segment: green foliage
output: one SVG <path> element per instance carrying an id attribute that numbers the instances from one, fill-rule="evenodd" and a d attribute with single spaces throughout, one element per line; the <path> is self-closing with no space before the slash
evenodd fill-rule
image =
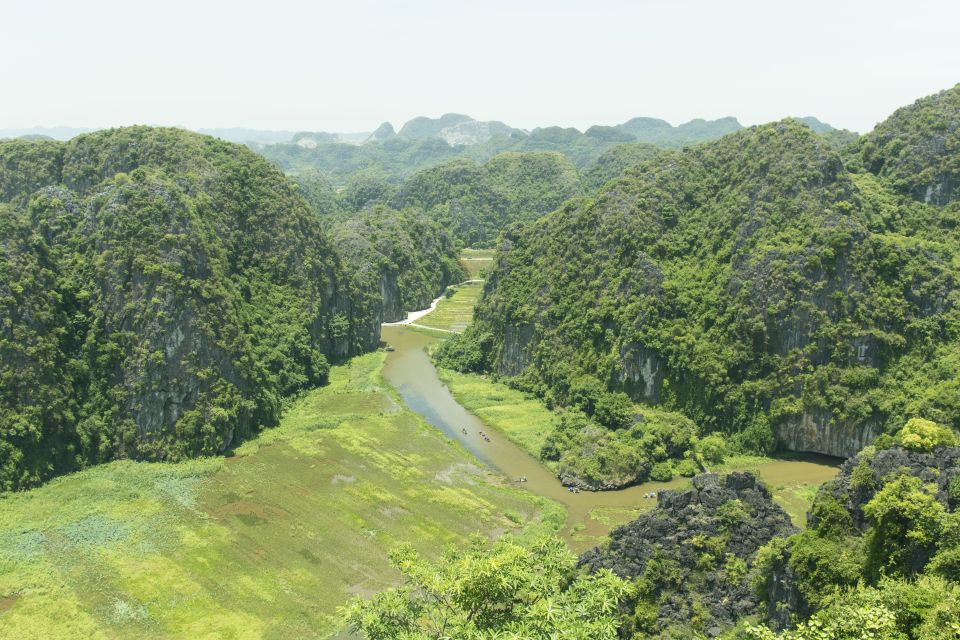
<path id="1" fill-rule="evenodd" d="M 868 576 L 876 581 L 881 575 L 908 577 L 919 571 L 931 556 L 943 530 L 945 519 L 945 508 L 935 497 L 935 487 L 925 486 L 919 478 L 909 475 L 903 475 L 890 481 L 864 506 L 863 511 L 873 522 L 867 537 L 867 564 L 865 568 Z"/>
<path id="2" fill-rule="evenodd" d="M 683 477 L 692 477 L 700 472 L 700 468 L 694 460 L 690 458 L 685 458 L 677 463 L 676 468 L 677 474 Z"/>
<path id="3" fill-rule="evenodd" d="M 826 491 L 822 491 L 815 497 L 809 518 L 815 523 L 812 527 L 819 536 L 839 540 L 854 534 L 854 528 L 852 516 L 837 499 Z"/>
<path id="4" fill-rule="evenodd" d="M 914 582 L 886 579 L 875 587 L 860 586 L 829 598 L 825 606 L 793 631 L 775 634 L 762 627 L 750 627 L 749 637 L 758 640 L 839 640 L 875 638 L 903 640 L 954 640 L 960 636 L 960 586 L 938 578 L 922 577 Z"/>
<path id="5" fill-rule="evenodd" d="M 810 606 L 818 607 L 826 596 L 832 593 L 835 589 L 856 585 L 862 574 L 864 559 L 864 553 L 861 545 L 856 538 L 840 537 L 823 537 L 811 530 L 807 530 L 791 539 L 789 565 L 796 577 L 798 589 Z"/>
<path id="6" fill-rule="evenodd" d="M 652 480 L 660 482 L 667 482 L 673 479 L 674 473 L 673 464 L 669 461 L 662 461 L 654 464 L 650 470 L 649 477 Z"/>
<path id="7" fill-rule="evenodd" d="M 363 212 L 329 224 L 330 236 L 344 259 L 353 278 L 352 289 L 366 299 L 365 306 L 375 307 L 382 304 L 380 317 L 385 321 L 396 321 L 404 319 L 407 311 L 425 308 L 450 285 L 463 281 L 467 276 L 457 259 L 457 252 L 452 240 L 438 224 L 423 214 L 412 210 L 396 211 L 378 204 Z"/>
<path id="8" fill-rule="evenodd" d="M 878 604 L 864 606 L 838 605 L 819 612 L 806 622 L 802 623 L 794 630 L 777 634 L 764 627 L 748 626 L 748 638 L 755 640 L 905 640 L 904 636 L 897 631 L 895 615 L 886 607 Z"/>
<path id="9" fill-rule="evenodd" d="M 943 427 L 931 421 L 920 418 L 912 418 L 906 424 L 895 436 L 896 442 L 906 449 L 921 451 L 931 451 L 939 447 L 952 446 L 957 446 L 957 436 L 948 428 Z"/>
<path id="10" fill-rule="evenodd" d="M 612 429 L 622 429 L 632 425 L 634 414 L 633 401 L 625 394 L 621 392 L 615 393 L 603 393 L 596 402 L 594 410 L 594 418 L 601 424 Z"/>
<path id="11" fill-rule="evenodd" d="M 723 464 L 727 451 L 727 445 L 723 437 L 718 434 L 711 434 L 700 439 L 695 446 L 695 451 L 706 463 L 713 464 Z"/>
<path id="12" fill-rule="evenodd" d="M 468 246 L 478 247 L 491 246 L 502 229 L 517 221 L 532 220 L 559 207 L 563 202 L 578 193 L 579 179 L 576 168 L 559 153 L 511 153 L 499 154 L 480 166 L 466 160 L 458 160 L 416 174 L 404 183 L 394 200 L 396 206 L 421 208 L 434 217 L 459 240 Z"/>
<path id="13" fill-rule="evenodd" d="M 540 539 L 527 548 L 508 539 L 492 544 L 478 538 L 465 550 L 450 549 L 438 563 L 428 563 L 407 546 L 392 553 L 392 560 L 404 579 L 403 586 L 378 594 L 368 601 L 358 600 L 342 612 L 348 626 L 371 640 L 403 638 L 428 640 L 450 638 L 476 639 L 487 638 L 545 639 L 561 637 L 573 640 L 615 640 L 619 624 L 619 604 L 634 593 L 631 584 L 608 571 L 587 575 L 575 575 L 575 558 L 557 538 Z"/>
<path id="14" fill-rule="evenodd" d="M 752 514 L 750 508 L 738 499 L 733 499 L 720 505 L 717 509 L 717 516 L 721 529 L 726 532 L 734 530 L 746 523 L 749 522 Z"/>
<path id="15" fill-rule="evenodd" d="M 480 372 L 486 370 L 489 366 L 489 360 L 488 351 L 483 347 L 493 337 L 481 337 L 473 336 L 469 339 L 462 338 L 462 334 L 455 334 L 441 344 L 440 348 L 434 353 L 434 358 L 438 366 L 463 372 Z"/>
<path id="16" fill-rule="evenodd" d="M 876 486 L 876 482 L 871 462 L 872 456 L 866 454 L 868 447 L 859 454 L 859 458 L 856 465 L 851 473 L 850 484 L 851 488 L 857 491 L 872 491 Z"/>
<path id="17" fill-rule="evenodd" d="M 581 187 L 585 194 L 596 194 L 605 184 L 618 177 L 627 169 L 652 158 L 659 152 L 659 148 L 648 143 L 634 143 L 618 145 L 606 151 L 592 164 L 585 169 L 582 176 Z"/>
<path id="18" fill-rule="evenodd" d="M 960 130 L 955 125 L 960 118 L 960 84 L 952 88 L 919 100 L 912 105 L 900 109 L 860 140 L 859 151 L 864 166 L 872 172 L 886 178 L 896 189 L 919 200 L 941 204 L 949 202 L 957 196 L 960 182 L 960 163 L 957 153 L 960 148 Z"/>
<path id="19" fill-rule="evenodd" d="M 760 455 L 768 455 L 774 452 L 776 448 L 776 440 L 768 414 L 758 413 L 753 416 L 750 422 L 742 431 L 735 433 L 731 439 L 735 447 L 744 453 Z"/>
<path id="20" fill-rule="evenodd" d="M 547 437 L 541 452 L 542 459 L 559 461 L 557 470 L 561 478 L 572 481 L 577 480 L 591 487 L 623 487 L 648 479 L 668 482 L 674 475 L 674 461 L 682 459 L 692 448 L 696 439 L 696 426 L 681 415 L 646 408 L 639 420 L 627 428 L 611 429 L 601 426 L 580 411 L 568 411 L 560 415 L 552 433 Z"/>

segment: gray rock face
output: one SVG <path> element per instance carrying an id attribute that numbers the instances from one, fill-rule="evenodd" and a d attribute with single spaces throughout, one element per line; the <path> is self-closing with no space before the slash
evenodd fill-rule
<path id="1" fill-rule="evenodd" d="M 880 432 L 880 427 L 875 421 L 857 425 L 838 424 L 825 410 L 806 410 L 799 416 L 786 419 L 775 425 L 774 429 L 779 445 L 787 450 L 817 453 L 838 457 L 849 458 L 871 443 Z"/>
<path id="2" fill-rule="evenodd" d="M 749 567 L 757 550 L 775 536 L 785 537 L 796 531 L 786 513 L 774 503 L 765 485 L 750 473 L 732 473 L 724 477 L 713 474 L 701 474 L 693 479 L 691 489 L 684 491 L 659 491 L 657 507 L 634 521 L 613 531 L 609 545 L 592 549 L 581 556 L 578 564 L 594 572 L 606 567 L 624 578 L 652 581 L 651 596 L 661 598 L 656 621 L 660 629 L 691 622 L 693 603 L 698 602 L 709 610 L 709 619 L 703 623 L 704 631 L 714 630 L 713 636 L 731 626 L 739 617 L 757 613 L 761 605 L 747 578 L 729 570 L 731 559 L 743 560 Z"/>
<path id="3" fill-rule="evenodd" d="M 505 325 L 503 336 L 503 351 L 499 360 L 498 369 L 499 375 L 510 376 L 518 375 L 532 362 L 532 352 L 534 348 L 534 334 L 535 328 L 533 324 L 528 323 L 518 326 Z"/>
<path id="4" fill-rule="evenodd" d="M 659 354 L 655 350 L 633 343 L 621 349 L 620 365 L 614 375 L 616 384 L 633 398 L 642 400 L 655 404 L 659 402 L 663 379 L 662 362 Z"/>

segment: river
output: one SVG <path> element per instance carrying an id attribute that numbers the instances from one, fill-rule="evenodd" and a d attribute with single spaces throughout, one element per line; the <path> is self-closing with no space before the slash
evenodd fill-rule
<path id="1" fill-rule="evenodd" d="M 572 493 L 562 485 L 553 473 L 527 452 L 482 422 L 459 404 L 439 377 L 425 349 L 440 339 L 402 326 L 383 326 L 382 337 L 394 350 L 388 353 L 383 371 L 385 379 L 397 389 L 410 409 L 420 414 L 431 424 L 461 443 L 481 461 L 513 481 L 525 476 L 527 481 L 517 485 L 542 496 L 556 501 L 565 506 L 569 514 L 562 533 L 574 551 L 581 551 L 594 544 L 609 532 L 610 525 L 591 516 L 591 511 L 603 506 L 617 510 L 652 508 L 657 500 L 647 496 L 661 489 L 686 487 L 690 481 L 686 477 L 667 482 L 650 482 L 616 491 Z M 772 486 L 796 483 L 819 484 L 834 477 L 839 461 L 812 456 L 801 459 L 779 460 L 758 465 L 759 476 Z M 490 441 L 481 436 L 480 432 L 486 433 Z"/>

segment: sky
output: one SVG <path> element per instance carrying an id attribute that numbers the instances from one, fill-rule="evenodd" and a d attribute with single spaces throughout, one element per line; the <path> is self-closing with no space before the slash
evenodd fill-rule
<path id="1" fill-rule="evenodd" d="M 351 132 L 371 130 L 385 120 L 398 127 L 413 116 L 456 112 L 530 129 L 551 124 L 585 129 L 593 124 L 617 124 L 635 116 L 661 117 L 675 124 L 699 117 L 710 119 L 731 115 L 747 126 L 791 116 L 815 116 L 838 127 L 866 132 L 898 107 L 960 82 L 960 3 L 955 0 L 845 0 L 789 2 L 774 0 L 474 0 L 334 1 L 105 0 L 8 0 L 0 11 L 0 129 L 52 126 L 99 127 L 138 124 Z"/>

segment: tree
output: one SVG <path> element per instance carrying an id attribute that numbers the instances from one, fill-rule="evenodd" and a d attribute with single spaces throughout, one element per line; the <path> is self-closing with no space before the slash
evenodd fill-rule
<path id="1" fill-rule="evenodd" d="M 628 427 L 633 422 L 634 412 L 633 403 L 624 392 L 603 393 L 597 401 L 594 416 L 597 421 L 603 425 L 613 429 L 620 429 Z"/>
<path id="2" fill-rule="evenodd" d="M 898 575 L 909 576 L 920 570 L 932 554 L 945 522 L 945 509 L 935 496 L 936 486 L 925 486 L 918 477 L 903 475 L 889 482 L 864 506 L 863 513 L 874 522 L 867 539 L 867 575 L 875 580 L 882 575 Z"/>
<path id="3" fill-rule="evenodd" d="M 929 451 L 944 446 L 953 446 L 957 445 L 957 439 L 952 431 L 933 422 L 922 418 L 912 418 L 906 424 L 895 436 L 896 442 L 905 448 L 918 451 Z"/>
<path id="4" fill-rule="evenodd" d="M 359 599 L 342 609 L 347 626 L 373 640 L 397 639 L 422 640 L 453 638 L 468 640 L 484 638 L 525 639 L 615 640 L 619 626 L 619 604 L 633 594 L 633 586 L 607 570 L 585 576 L 576 574 L 574 557 L 560 539 L 545 536 L 527 547 L 509 538 L 491 544 L 477 536 L 465 550 L 450 549 L 437 563 L 427 562 L 408 546 L 397 549 L 390 558 L 405 580 L 402 586 L 384 592 L 367 601 Z"/>
<path id="5" fill-rule="evenodd" d="M 713 464 L 719 464 L 723 462 L 727 451 L 727 446 L 725 441 L 721 435 L 713 434 L 705 437 L 699 440 L 696 445 L 696 451 L 704 461 Z"/>

